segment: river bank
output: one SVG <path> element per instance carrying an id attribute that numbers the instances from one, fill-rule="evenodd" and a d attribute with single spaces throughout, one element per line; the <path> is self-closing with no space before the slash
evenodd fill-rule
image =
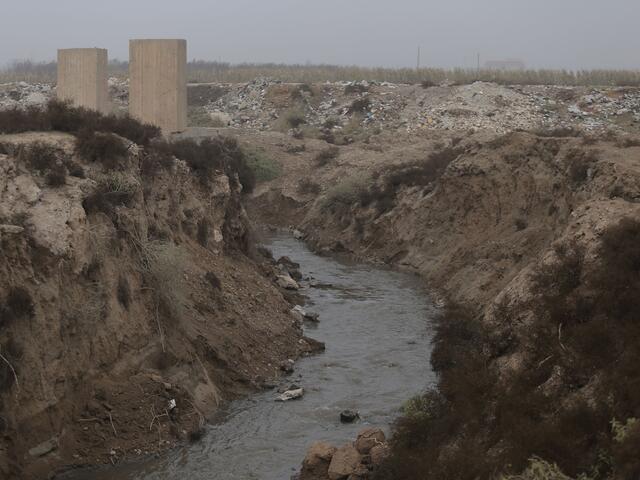
<path id="1" fill-rule="evenodd" d="M 437 310 L 430 302 L 419 279 L 412 275 L 357 263 L 345 258 L 334 258 L 315 255 L 301 242 L 286 234 L 270 234 L 263 243 L 278 258 L 285 256 L 300 264 L 303 277 L 301 293 L 306 297 L 305 310 L 320 314 L 319 323 L 304 321 L 304 334 L 326 344 L 325 352 L 296 361 L 293 373 L 279 382 L 275 388 L 233 402 L 222 410 L 197 444 L 185 446 L 161 458 L 133 465 L 65 477 L 76 480 L 153 479 L 206 478 L 278 480 L 290 478 L 299 468 L 299 463 L 310 444 L 317 440 L 343 445 L 355 438 L 357 433 L 368 426 L 389 427 L 407 399 L 419 393 L 436 380 L 427 365 L 431 338 L 429 319 L 434 317 Z M 302 387 L 305 393 L 302 399 L 283 403 L 274 402 L 279 391 L 292 385 Z M 359 419 L 354 423 L 341 423 L 340 414 L 344 410 L 358 411 Z"/>

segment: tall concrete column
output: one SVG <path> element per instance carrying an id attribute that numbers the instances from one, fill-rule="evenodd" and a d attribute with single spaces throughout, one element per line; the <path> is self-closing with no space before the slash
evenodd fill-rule
<path id="1" fill-rule="evenodd" d="M 107 113 L 109 109 L 107 73 L 108 54 L 106 49 L 90 48 L 80 48 L 76 49 L 58 49 L 57 78 L 57 98 L 66 101 L 70 101 L 75 105 Z"/>
<path id="2" fill-rule="evenodd" d="M 141 121 L 159 126 L 165 134 L 183 131 L 187 128 L 187 94 L 186 71 L 187 47 L 186 40 L 174 39 L 146 40 L 130 40 L 129 71 L 130 75 L 129 108 L 130 114 Z"/>

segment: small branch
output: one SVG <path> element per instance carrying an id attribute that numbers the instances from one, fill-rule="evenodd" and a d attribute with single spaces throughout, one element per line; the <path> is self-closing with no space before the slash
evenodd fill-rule
<path id="1" fill-rule="evenodd" d="M 545 363 L 552 358 L 553 358 L 553 355 L 549 355 L 549 356 L 545 358 L 545 359 L 538 363 L 538 368 L 539 368 Z"/>
<path id="2" fill-rule="evenodd" d="M 565 352 L 567 350 L 563 344 L 561 340 L 562 326 L 564 324 L 560 323 L 558 327 L 558 340 L 561 347 Z"/>
<path id="3" fill-rule="evenodd" d="M 15 370 L 13 366 L 8 360 L 7 358 L 2 355 L 2 353 L 0 353 L 0 359 L 1 359 L 8 365 L 12 372 L 16 385 L 16 397 L 20 391 L 20 387 L 17 375 Z"/>
<path id="4" fill-rule="evenodd" d="M 168 414 L 166 412 L 162 414 L 158 415 L 156 415 L 153 406 L 151 407 L 152 419 L 149 428 L 150 432 L 152 429 L 153 425 L 158 418 L 158 428 L 160 428 L 160 424 L 159 419 L 161 417 L 168 416 Z"/>
<path id="5" fill-rule="evenodd" d="M 116 437 L 118 436 L 114 425 L 112 416 L 111 412 L 108 413 L 110 421 L 114 434 L 115 438 Z"/>

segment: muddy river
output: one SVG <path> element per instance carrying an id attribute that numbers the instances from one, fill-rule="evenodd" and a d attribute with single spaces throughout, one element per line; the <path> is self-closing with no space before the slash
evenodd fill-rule
<path id="1" fill-rule="evenodd" d="M 303 293 L 308 296 L 307 311 L 320 313 L 320 322 L 316 324 L 305 322 L 306 335 L 326 343 L 326 351 L 319 355 L 303 359 L 296 363 L 295 373 L 284 379 L 282 385 L 294 383 L 306 389 L 303 399 L 283 403 L 275 402 L 276 390 L 266 391 L 232 403 L 222 412 L 219 423 L 210 426 L 201 442 L 186 446 L 164 457 L 100 472 L 75 473 L 72 479 L 119 480 L 125 479 L 148 480 L 214 480 L 288 480 L 298 469 L 308 446 L 315 441 L 326 440 L 338 446 L 355 439 L 358 431 L 366 426 L 389 427 L 404 402 L 436 380 L 429 366 L 431 332 L 430 321 L 436 311 L 417 276 L 314 254 L 302 243 L 286 235 L 275 235 L 265 242 L 276 258 L 286 255 L 299 264 L 305 277 Z M 361 420 L 353 424 L 341 424 L 340 412 L 346 409 L 359 411 Z"/>

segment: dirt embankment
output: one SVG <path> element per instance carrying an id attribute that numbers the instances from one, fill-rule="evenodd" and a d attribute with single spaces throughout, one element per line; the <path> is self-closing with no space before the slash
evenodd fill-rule
<path id="1" fill-rule="evenodd" d="M 237 179 L 219 172 L 204 182 L 182 161 L 141 173 L 145 151 L 132 143 L 118 165 L 107 168 L 98 162 L 84 162 L 74 151 L 74 136 L 56 133 L 0 135 L 0 281 L 0 470 L 2 478 L 41 478 L 61 466 L 116 463 L 161 450 L 198 436 L 205 420 L 224 401 L 259 387 L 279 374 L 279 363 L 310 349 L 274 281 L 274 267 L 250 255 L 248 222 L 240 201 L 241 187 Z M 36 140 L 41 142 L 38 155 L 31 155 L 29 145 Z M 69 176 L 56 176 L 61 167 Z"/>
<path id="2" fill-rule="evenodd" d="M 293 155 L 275 151 L 280 143 L 262 136 L 262 146 L 280 159 L 283 166 L 283 176 L 257 189 L 249 212 L 269 222 L 295 226 L 306 232 L 306 239 L 319 249 L 349 251 L 360 258 L 394 264 L 419 271 L 431 286 L 456 299 L 482 305 L 494 297 L 556 241 L 564 236 L 595 237 L 604 225 L 636 212 L 636 201 L 640 193 L 640 164 L 637 159 L 640 149 L 633 142 L 575 137 L 544 137 L 531 133 L 513 133 L 498 137 L 479 133 L 465 138 L 445 131 L 427 136 L 378 136 L 371 144 L 343 147 L 324 165 L 318 165 L 318 154 L 323 147 L 307 140 L 307 153 Z M 274 211 L 285 214 L 278 218 Z"/>
<path id="3" fill-rule="evenodd" d="M 283 176 L 257 190 L 251 214 L 274 220 L 267 210 L 275 205 L 286 205 L 294 223 L 319 250 L 349 252 L 364 259 L 380 261 L 420 272 L 429 286 L 470 313 L 452 313 L 439 328 L 434 368 L 443 373 L 439 393 L 416 404 L 425 411 L 401 424 L 405 436 L 393 443 L 399 455 L 387 478 L 493 478 L 497 473 L 521 473 L 528 458 L 538 455 L 561 466 L 571 476 L 593 467 L 600 452 L 614 452 L 608 461 L 611 477 L 597 476 L 588 478 L 624 478 L 619 440 L 612 441 L 608 423 L 619 418 L 626 434 L 635 410 L 627 408 L 631 387 L 613 387 L 602 384 L 610 367 L 590 348 L 605 338 L 620 362 L 637 350 L 631 337 L 597 334 L 587 349 L 584 328 L 611 329 L 596 306 L 581 311 L 600 297 L 608 299 L 610 287 L 597 283 L 603 234 L 617 226 L 623 218 L 640 219 L 640 142 L 631 138 L 571 136 L 517 132 L 499 136 L 476 134 L 464 137 L 442 132 L 433 136 L 405 138 L 377 137 L 372 143 L 342 148 L 327 161 L 315 149 L 294 159 L 282 154 Z M 577 300 L 563 290 L 567 284 L 586 289 Z M 634 225 L 619 228 L 632 239 Z M 571 253 L 575 247 L 578 267 L 573 269 Z M 608 233 L 614 245 L 623 233 Z M 518 437 L 519 425 L 526 431 L 532 435 Z M 633 258 L 616 260 L 634 267 Z M 610 319 L 627 328 L 627 320 Z M 545 463 L 530 468 L 557 468 Z M 532 282 L 532 272 L 543 281 Z M 570 456 L 566 449 L 582 452 Z"/>

